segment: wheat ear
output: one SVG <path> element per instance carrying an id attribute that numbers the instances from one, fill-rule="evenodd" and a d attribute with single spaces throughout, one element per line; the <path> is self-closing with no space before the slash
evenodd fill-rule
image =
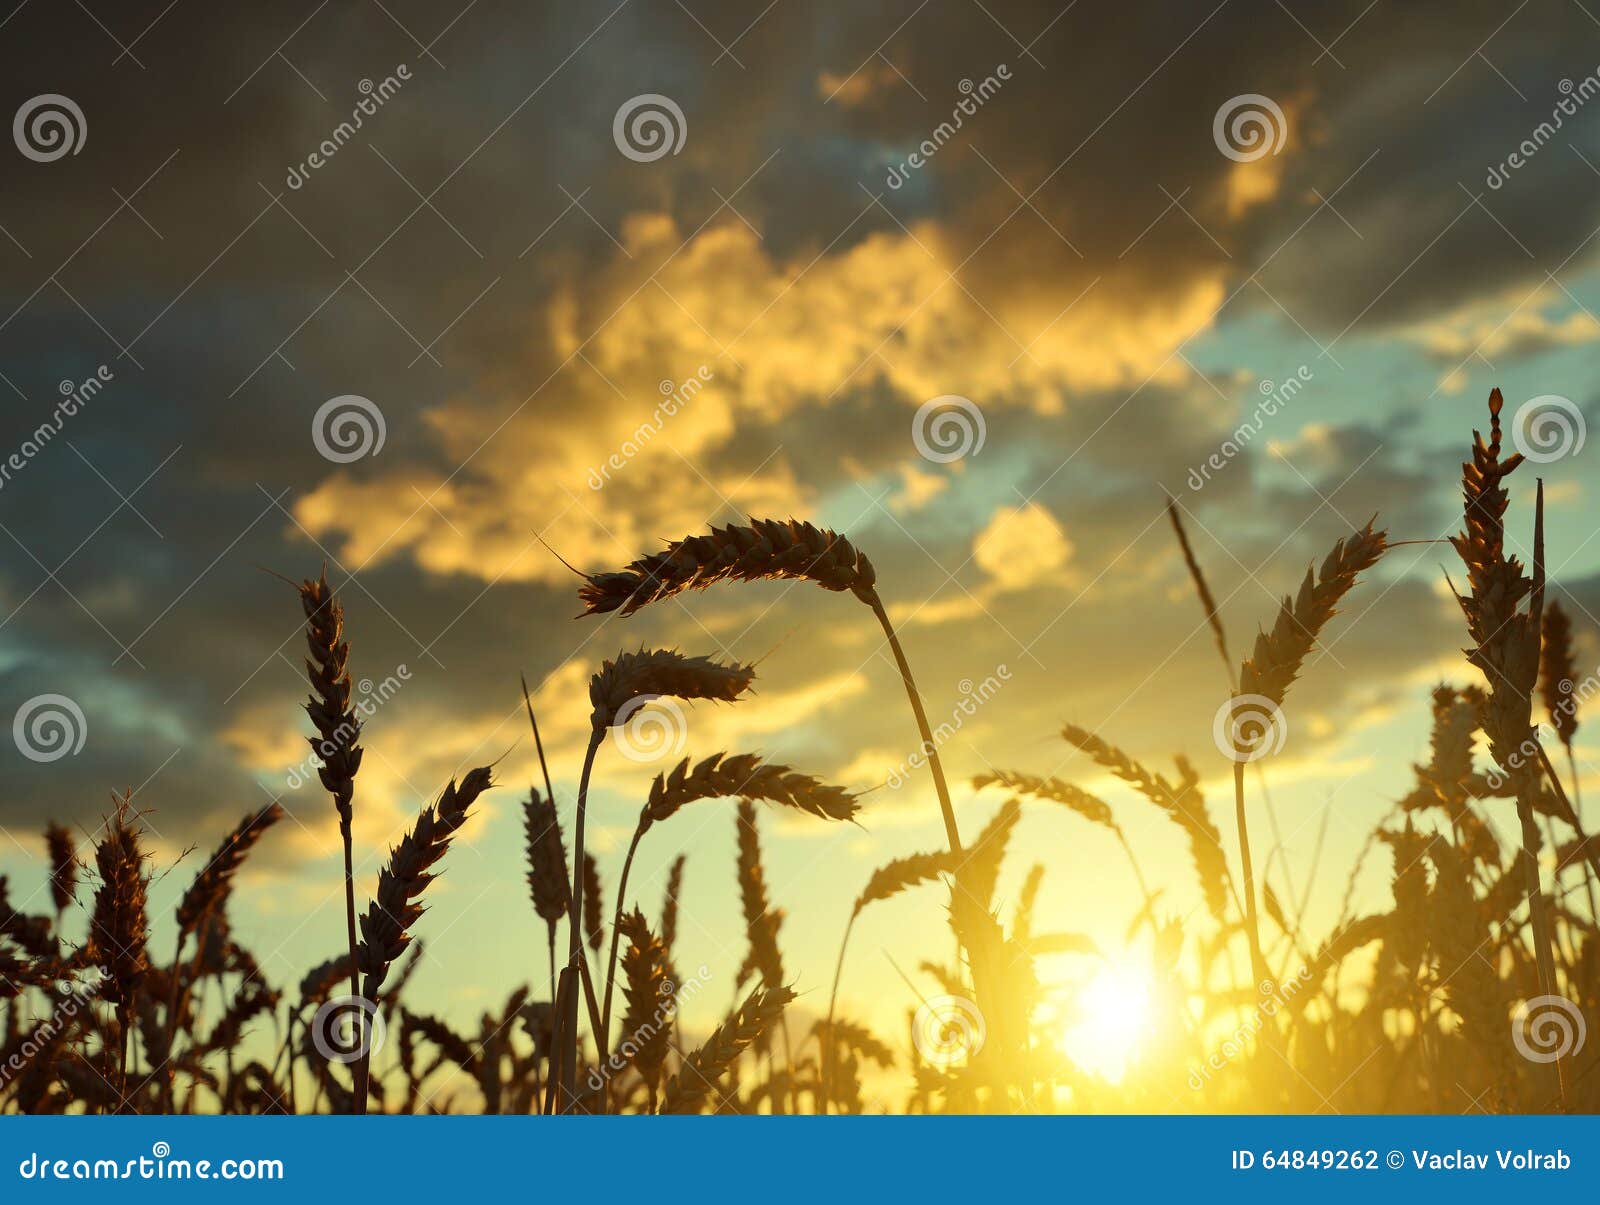
<path id="1" fill-rule="evenodd" d="M 45 838 L 50 867 L 50 884 L 52 900 L 57 916 L 56 930 L 60 930 L 60 920 L 66 909 L 75 901 L 79 870 L 74 837 L 69 829 L 62 825 L 51 823 L 46 826 Z"/>
<path id="2" fill-rule="evenodd" d="M 149 972 L 147 900 L 148 882 L 140 840 L 140 827 L 131 805 L 131 791 L 113 799 L 113 812 L 105 822 L 95 846 L 95 859 L 99 880 L 90 917 L 88 954 L 106 977 L 100 993 L 102 998 L 115 1006 L 120 1050 L 118 1063 L 117 1112 L 122 1112 L 128 1106 L 127 1083 L 129 1052 L 130 1019 L 134 1014 L 141 988 Z"/>
<path id="3" fill-rule="evenodd" d="M 663 1114 L 698 1114 L 716 1091 L 716 1083 L 730 1071 L 745 1050 L 762 1039 L 779 1020 L 796 994 L 781 985 L 755 989 L 739 1007 L 714 1030 L 703 1045 L 685 1057 L 681 1067 L 665 1086 L 659 1111 Z"/>
<path id="4" fill-rule="evenodd" d="M 1185 833 L 1209 912 L 1222 924 L 1227 925 L 1227 897 L 1234 892 L 1218 830 L 1198 788 L 1198 777 L 1186 761 L 1179 761 L 1180 783 L 1150 771 L 1125 752 L 1086 729 L 1068 723 L 1062 730 L 1063 739 L 1089 755 L 1094 762 L 1131 786 L 1157 806 Z"/>
<path id="5" fill-rule="evenodd" d="M 622 869 L 617 900 L 617 920 L 626 905 L 626 891 L 632 865 L 644 835 L 656 824 L 666 821 L 691 802 L 715 798 L 737 798 L 743 801 L 761 800 L 797 810 L 824 819 L 852 821 L 858 810 L 857 796 L 784 765 L 765 762 L 756 755 L 716 753 L 693 765 L 687 757 L 670 772 L 656 775 L 634 833 Z M 607 972 L 602 1017 L 603 1034 L 608 1039 L 617 949 L 615 920 L 612 944 L 606 965 Z"/>
<path id="6" fill-rule="evenodd" d="M 964 855 L 945 851 L 909 855 L 895 859 L 875 870 L 854 902 L 842 936 L 830 993 L 826 1025 L 831 1029 L 834 1022 L 838 991 L 850 938 L 859 915 L 869 904 L 890 898 L 923 883 L 934 881 L 940 876 L 955 873 Z M 833 1071 L 830 1054 L 831 1046 L 824 1050 L 824 1058 L 820 1108 L 825 1115 L 829 1109 Z"/>
<path id="7" fill-rule="evenodd" d="M 448 849 L 479 796 L 493 784 L 491 767 L 479 767 L 468 772 L 459 782 L 451 781 L 435 804 L 425 807 L 410 831 L 394 847 L 380 875 L 376 894 L 360 922 L 362 941 L 356 962 L 362 975 L 361 996 L 374 1007 L 378 1004 L 390 968 L 412 941 L 410 930 L 424 912 L 419 897 L 436 876 L 432 870 Z M 364 1111 L 365 1101 L 358 1098 L 370 1080 L 367 1073 L 357 1074 L 357 1110 Z M 369 1047 L 358 1062 L 359 1067 L 370 1066 Z"/>
<path id="8" fill-rule="evenodd" d="M 326 580 L 325 568 L 317 580 L 303 579 L 298 588 L 307 624 L 308 657 L 305 663 L 312 694 L 305 708 L 318 734 L 308 740 L 319 762 L 319 779 L 335 801 L 343 850 L 347 943 L 351 959 L 350 993 L 353 998 L 360 995 L 356 974 L 358 943 L 357 939 L 352 836 L 354 781 L 362 760 L 360 721 L 351 703 L 352 685 L 348 667 L 349 645 L 343 638 L 343 608 Z M 364 1108 L 365 1093 L 359 1081 L 354 1099 Z M 356 1070 L 358 1081 L 362 1070 L 359 1063 Z"/>
<path id="9" fill-rule="evenodd" d="M 175 913 L 177 931 L 170 975 L 171 980 L 166 1029 L 166 1044 L 169 1052 L 176 1039 L 178 1020 L 192 984 L 183 975 L 182 956 L 185 938 L 196 931 L 204 918 L 220 914 L 232 889 L 234 879 L 245 859 L 266 831 L 283 817 L 284 811 L 278 803 L 274 802 L 245 817 L 226 838 L 199 872 L 181 898 Z M 172 1105 L 171 1094 L 175 1084 L 175 1069 L 169 1057 L 166 1068 L 165 1085 L 169 1110 Z"/>
<path id="10" fill-rule="evenodd" d="M 677 987 L 670 979 L 666 948 L 661 939 L 652 933 L 642 913 L 637 909 L 622 916 L 618 926 L 628 939 L 628 947 L 622 958 L 626 1008 L 623 1019 L 623 1031 L 626 1035 L 620 1049 L 626 1052 L 647 1088 L 651 1112 L 655 1112 L 658 1091 L 669 1048 L 670 1020 L 675 1010 L 674 997 Z"/>
<path id="11" fill-rule="evenodd" d="M 1271 631 L 1259 632 L 1251 656 L 1241 665 L 1231 727 L 1235 740 L 1233 776 L 1247 927 L 1253 972 L 1259 982 L 1272 979 L 1262 954 L 1254 872 L 1250 852 L 1244 790 L 1244 767 L 1254 751 L 1242 741 L 1247 735 L 1258 742 L 1272 739 L 1266 729 L 1282 722 L 1275 716 L 1263 717 L 1258 713 L 1264 700 L 1270 713 L 1281 709 L 1287 692 L 1320 634 L 1361 572 L 1373 566 L 1386 549 L 1386 534 L 1369 523 L 1364 529 L 1336 543 L 1318 571 L 1309 568 L 1295 597 L 1283 599 Z"/>
<path id="12" fill-rule="evenodd" d="M 590 681 L 592 731 L 581 770 L 574 830 L 574 878 L 569 923 L 568 967 L 581 981 L 593 1031 L 602 1062 L 608 1057 L 605 1021 L 596 998 L 583 949 L 586 886 L 584 881 L 587 798 L 594 761 L 605 733 L 612 727 L 627 722 L 636 709 L 656 697 L 667 696 L 691 700 L 735 701 L 750 689 L 754 679 L 754 668 L 735 663 L 725 665 L 706 657 L 691 657 L 672 650 L 640 650 L 606 661 Z M 560 1020 L 565 1049 L 561 1057 L 563 1101 L 568 1104 L 577 1100 L 577 993 L 571 992 Z"/>
<path id="13" fill-rule="evenodd" d="M 1118 842 L 1129 864 L 1142 897 L 1148 902 L 1150 893 L 1137 858 L 1123 829 L 1114 819 L 1110 805 L 1091 793 L 1054 777 L 1045 778 L 1006 770 L 995 770 L 988 774 L 975 777 L 972 782 L 975 789 L 981 790 L 990 785 L 1000 785 L 1025 797 L 1061 804 L 1089 822 L 1109 830 Z"/>
<path id="14" fill-rule="evenodd" d="M 849 591 L 871 608 L 886 635 L 910 703 L 939 801 L 950 849 L 961 849 L 958 827 L 938 751 L 909 664 L 889 616 L 876 590 L 876 572 L 869 559 L 842 535 L 798 521 L 750 519 L 746 524 L 712 528 L 708 534 L 670 542 L 663 551 L 639 558 L 620 571 L 589 576 L 579 593 L 587 615 L 614 612 L 627 616 L 648 603 L 723 581 L 796 580 L 813 582 L 832 591 Z"/>

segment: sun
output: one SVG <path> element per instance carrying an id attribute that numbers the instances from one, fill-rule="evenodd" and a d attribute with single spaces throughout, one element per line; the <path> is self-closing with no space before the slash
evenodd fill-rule
<path id="1" fill-rule="evenodd" d="M 1079 989 L 1066 1012 L 1062 1048 L 1081 1067 L 1114 1083 L 1120 1082 L 1142 1046 L 1149 1041 L 1153 1012 L 1151 1006 L 1152 987 L 1147 972 L 1109 962 L 1086 984 Z"/>

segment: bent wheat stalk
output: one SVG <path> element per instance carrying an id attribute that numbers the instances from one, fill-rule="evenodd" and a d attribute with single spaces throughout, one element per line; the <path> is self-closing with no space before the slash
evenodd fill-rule
<path id="1" fill-rule="evenodd" d="M 945 851 L 909 855 L 893 860 L 875 870 L 854 902 L 842 937 L 829 998 L 826 1031 L 832 1035 L 838 993 L 845 957 L 854 926 L 862 911 L 871 903 L 891 898 L 920 884 L 933 881 L 943 875 L 953 875 L 961 864 L 961 854 Z M 823 1071 L 820 1095 L 820 1111 L 826 1115 L 829 1111 L 833 1073 L 834 1048 L 832 1042 L 823 1053 Z"/>
<path id="2" fill-rule="evenodd" d="M 657 775 L 641 813 L 625 859 L 619 883 L 602 1010 L 602 1033 L 609 1039 L 619 928 L 624 913 L 627 885 L 634 860 L 644 835 L 656 824 L 669 819 L 691 802 L 717 798 L 736 798 L 748 801 L 767 801 L 825 819 L 851 822 L 859 810 L 855 795 L 779 764 L 763 762 L 757 755 L 716 753 L 692 766 L 686 757 L 671 772 Z"/>
<path id="3" fill-rule="evenodd" d="M 657 697 L 667 696 L 688 700 L 735 701 L 750 689 L 754 679 L 754 668 L 736 663 L 724 665 L 706 657 L 690 657 L 672 650 L 641 650 L 606 661 L 590 681 L 591 731 L 580 778 L 575 825 L 568 958 L 569 968 L 581 978 L 601 1062 L 608 1058 L 605 1022 L 596 999 L 583 950 L 585 898 L 584 880 L 587 797 L 594 761 L 604 736 L 612 727 L 627 723 L 638 709 Z M 565 1049 L 561 1075 L 563 1109 L 575 1102 L 578 1053 L 577 992 L 572 991 L 562 1022 Z"/>
<path id="4" fill-rule="evenodd" d="M 620 571 L 590 575 L 579 592 L 587 616 L 615 612 L 626 617 L 651 602 L 723 581 L 806 580 L 836 592 L 848 591 L 872 609 L 883 630 L 905 686 L 938 797 L 950 850 L 960 852 L 961 844 L 950 795 L 936 745 L 907 659 L 889 616 L 875 589 L 876 573 L 869 559 L 843 536 L 805 522 L 751 519 L 747 524 L 711 528 L 709 534 L 669 542 L 663 551 L 638 558 Z"/>

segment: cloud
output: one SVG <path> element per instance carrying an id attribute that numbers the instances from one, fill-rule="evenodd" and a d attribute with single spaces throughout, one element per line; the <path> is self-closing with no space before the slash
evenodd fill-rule
<path id="1" fill-rule="evenodd" d="M 1073 549 L 1061 526 L 1044 506 L 1030 501 L 1022 506 L 999 508 L 975 541 L 973 559 L 999 590 L 1017 590 L 1029 588 L 1052 580 L 1071 560 Z"/>
<path id="2" fill-rule="evenodd" d="M 1208 751 L 1218 666 L 1160 511 L 1162 486 L 1181 493 L 1237 651 L 1330 543 L 1377 510 L 1396 533 L 1425 539 L 1449 527 L 1464 413 L 1415 403 L 1475 348 L 1496 363 L 1594 353 L 1595 324 L 1564 292 L 1587 299 L 1596 213 L 1587 165 L 1553 145 L 1499 191 L 1479 184 L 1554 90 L 1547 47 L 1589 36 L 1581 11 L 1532 5 L 1495 33 L 1503 14 L 1337 3 L 1302 19 L 1349 69 L 1339 71 L 1287 14 L 1228 6 L 1132 27 L 1116 8 L 928 5 L 899 27 L 871 5 L 844 9 L 822 27 L 802 8 L 632 6 L 614 14 L 482 0 L 432 46 L 444 70 L 374 5 L 334 0 L 272 57 L 297 20 L 266 12 L 226 22 L 176 9 L 110 70 L 82 42 L 100 35 L 74 7 L 26 5 L 6 28 L 15 93 L 69 92 L 91 122 L 85 153 L 52 165 L 15 162 L 0 239 L 4 454 L 49 414 L 58 381 L 110 363 L 115 383 L 0 493 L 3 714 L 52 689 L 84 705 L 91 739 L 79 758 L 17 772 L 16 821 L 93 817 L 113 786 L 141 785 L 171 846 L 210 842 L 305 758 L 297 603 L 255 568 L 329 573 L 343 589 L 359 673 L 411 665 L 417 679 L 371 722 L 357 828 L 376 852 L 463 766 L 500 757 L 508 788 L 485 805 L 499 823 L 536 772 L 515 676 L 527 671 L 559 791 L 570 800 L 587 734 L 586 679 L 603 657 L 648 642 L 762 661 L 761 694 L 747 706 L 691 709 L 691 753 L 755 745 L 808 771 L 868 786 L 916 745 L 897 669 L 872 615 L 852 599 L 782 582 L 696 593 L 625 620 L 573 622 L 575 579 L 539 541 L 584 570 L 608 567 L 742 513 L 806 516 L 842 529 L 871 553 L 931 716 L 950 713 L 964 680 L 1012 665 L 1007 691 L 944 751 L 953 778 L 1001 763 L 1048 771 L 1061 719 L 1090 722 L 1152 759 Z M 1383 705 L 1350 684 L 1400 685 L 1458 655 L 1458 620 L 1432 588 L 1439 549 L 1398 550 L 1352 598 L 1328 652 L 1295 687 L 1312 758 L 1339 747 L 1348 720 Z M 683 153 L 643 165 L 616 153 L 611 117 L 637 91 L 672 94 L 689 122 Z M 948 466 L 918 457 L 910 433 L 917 406 L 950 392 L 974 399 L 988 426 L 983 452 Z M 372 398 L 388 424 L 381 455 L 335 466 L 309 438 L 317 407 L 345 392 Z M 1239 165 L 1212 142 L 1215 111 L 1247 91 L 1274 96 L 1289 118 L 1282 153 Z M 371 79 L 407 61 L 415 78 L 301 189 L 280 184 Z M 1185 480 L 1259 404 L 1255 381 L 1312 364 L 1316 379 L 1193 497 Z M 261 853 L 320 876 L 336 864 L 326 800 L 311 785 L 287 794 L 296 822 Z M 902 189 L 883 174 L 1002 61 L 1013 76 Z M 598 834 L 628 823 L 653 769 L 608 758 L 595 788 Z M 910 827 L 937 814 L 919 782 L 882 811 Z M 1530 99 L 1524 107 L 1473 50 L 1483 51 Z"/>

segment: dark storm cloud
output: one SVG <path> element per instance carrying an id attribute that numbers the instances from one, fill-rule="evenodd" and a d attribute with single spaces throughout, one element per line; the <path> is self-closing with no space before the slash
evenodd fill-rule
<path id="1" fill-rule="evenodd" d="M 1484 201 L 1515 239 L 1474 206 L 1430 249 L 1495 162 L 1548 110 L 1556 75 L 1587 75 L 1600 39 L 1576 6 L 1530 3 L 1484 49 L 1529 98 L 1524 104 L 1472 52 L 1505 16 L 1497 6 L 1320 6 L 1299 25 L 1277 5 L 777 5 L 538 5 L 333 2 L 314 12 L 123 5 L 98 15 L 34 0 L 0 27 L 8 112 L 45 91 L 71 95 L 89 122 L 84 150 L 52 164 L 5 154 L 0 266 L 0 453 L 21 445 L 52 412 L 59 383 L 109 365 L 114 380 L 0 491 L 3 715 L 43 692 L 73 696 L 92 735 L 77 758 L 22 764 L 6 823 L 34 824 L 51 809 L 95 815 L 106 790 L 145 781 L 179 836 L 188 817 L 240 812 L 280 789 L 298 719 L 296 599 L 255 566 L 301 576 L 329 557 L 333 579 L 372 557 L 346 595 L 362 674 L 411 665 L 418 678 L 374 730 L 374 745 L 417 781 L 398 784 L 400 808 L 468 753 L 450 731 L 492 732 L 517 705 L 513 682 L 654 638 L 758 656 L 803 624 L 808 656 L 776 655 L 774 689 L 860 668 L 875 692 L 899 687 L 863 625 L 832 596 L 717 597 L 613 627 L 572 624 L 573 596 L 530 533 L 544 529 L 582 561 L 623 557 L 750 500 L 803 498 L 854 517 L 900 602 L 968 605 L 966 626 L 913 629 L 934 696 L 977 668 L 1014 661 L 1020 713 L 1069 719 L 1052 693 L 1071 667 L 1077 719 L 1110 714 L 1130 696 L 1129 729 L 1160 724 L 1172 701 L 1133 689 L 1153 668 L 1118 660 L 1129 629 L 1186 636 L 1194 624 L 1158 506 L 1251 406 L 1248 383 L 1192 372 L 1176 352 L 1280 245 L 1260 280 L 1294 317 L 1324 337 L 1460 304 L 1556 268 L 1595 221 L 1587 166 L 1556 144 Z M 1431 535 L 1446 517 L 1404 430 L 1341 424 L 1285 448 L 1286 464 L 1254 446 L 1191 503 L 1196 523 L 1227 536 L 1208 561 L 1246 587 L 1229 606 L 1240 637 L 1349 524 L 1381 509 L 1397 533 Z M 684 502 L 663 515 L 659 480 L 640 462 L 601 495 L 564 476 L 563 447 L 586 467 L 649 409 L 658 378 L 683 379 L 704 352 L 732 397 L 674 470 Z M 998 592 L 973 549 L 994 512 L 1034 500 L 1059 522 L 1072 554 L 1058 581 Z M 960 473 L 915 459 L 907 440 L 913 407 L 963 369 L 982 385 L 990 445 Z M 1374 675 L 1405 672 L 1434 649 L 1393 634 L 1432 617 L 1432 595 L 1397 586 L 1337 654 Z M 1291 114 L 1288 147 L 1245 178 L 1211 139 L 1217 106 L 1245 91 L 1274 95 Z M 346 392 L 380 399 L 388 431 L 381 455 L 338 469 L 311 447 L 312 414 Z M 643 91 L 674 96 L 689 120 L 683 153 L 645 165 L 619 155 L 610 131 L 618 106 Z M 1012 77 L 903 189 L 884 176 L 1003 62 Z M 298 189 L 285 179 L 402 63 L 411 77 Z M 869 703 L 849 712 L 852 739 L 898 749 L 905 725 Z M 1209 700 L 1215 673 L 1197 636 L 1165 673 Z M 569 535 L 556 520 L 592 512 L 616 541 Z M 752 328 L 726 361 L 696 342 L 702 324 L 723 343 Z M 759 395 L 754 380 L 797 380 L 798 399 Z M 797 738 L 843 762 L 854 750 L 804 730 Z M 337 509 L 301 531 L 307 497 Z M 251 731 L 283 748 L 238 751 Z M 671 215 L 671 232 L 640 230 L 651 215 Z M 705 250 L 683 287 L 669 273 Z M 360 495 L 318 493 L 330 483 L 372 488 Z M 1236 307 L 1273 304 L 1249 288 Z"/>

